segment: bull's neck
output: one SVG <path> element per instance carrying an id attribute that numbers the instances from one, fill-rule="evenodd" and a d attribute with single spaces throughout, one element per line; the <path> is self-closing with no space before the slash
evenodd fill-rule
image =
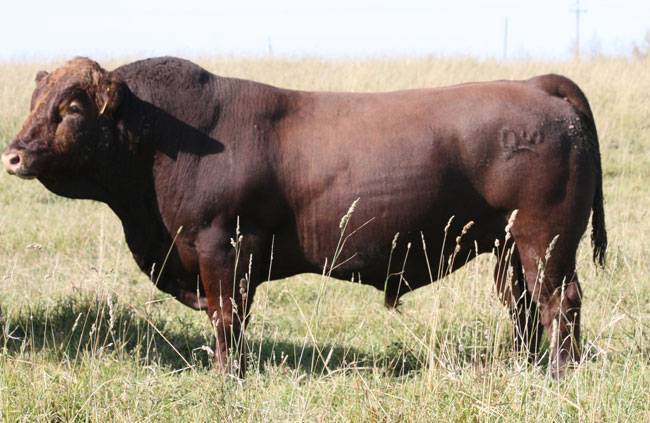
<path id="1" fill-rule="evenodd" d="M 111 150 L 105 159 L 105 164 L 100 164 L 101 158 L 97 161 L 97 166 L 90 170 L 90 180 L 100 187 L 97 197 L 93 199 L 107 203 L 120 217 L 134 207 L 140 208 L 142 204 L 150 201 L 152 187 L 151 180 L 152 161 L 151 148 L 151 128 L 154 123 L 153 117 L 141 101 L 130 101 L 122 115 L 125 117 L 115 124 L 114 137 Z"/>
<path id="2" fill-rule="evenodd" d="M 128 109 L 123 112 L 123 118 L 117 125 L 115 155 L 109 168 L 100 168 L 96 176 L 99 183 L 106 187 L 103 200 L 116 214 L 122 223 L 127 243 L 139 266 L 144 272 L 151 272 L 155 263 L 160 263 L 170 245 L 171 239 L 164 226 L 160 215 L 154 181 L 154 157 L 159 143 L 166 131 L 171 135 L 176 131 L 174 119 L 170 116 L 154 106 L 138 99 L 134 96 L 128 104 Z"/>

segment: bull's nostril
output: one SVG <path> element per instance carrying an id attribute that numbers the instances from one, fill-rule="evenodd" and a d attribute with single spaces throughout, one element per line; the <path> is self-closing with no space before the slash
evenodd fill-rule
<path id="1" fill-rule="evenodd" d="M 23 165 L 20 152 L 15 151 L 10 151 L 2 154 L 1 158 L 2 164 L 6 171 L 11 174 L 16 174 Z"/>

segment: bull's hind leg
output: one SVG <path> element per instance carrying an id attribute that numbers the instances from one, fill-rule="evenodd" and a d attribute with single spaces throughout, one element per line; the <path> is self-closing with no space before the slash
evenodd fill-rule
<path id="1" fill-rule="evenodd" d="M 533 302 L 537 303 L 541 322 L 546 330 L 550 340 L 550 358 L 551 370 L 556 377 L 561 377 L 568 366 L 575 364 L 579 360 L 581 291 L 575 269 L 576 251 L 583 228 L 569 226 L 570 222 L 551 222 L 547 216 L 537 216 L 520 213 L 512 231 L 518 248 L 526 282 L 527 289 L 531 294 Z"/>
<path id="2" fill-rule="evenodd" d="M 498 248 L 495 252 L 497 256 L 497 263 L 494 270 L 494 276 L 497 292 L 501 301 L 509 309 L 513 322 L 513 335 L 516 351 L 527 352 L 530 363 L 536 362 L 543 332 L 543 327 L 540 320 L 537 306 L 530 292 L 527 287 L 518 251 L 514 243 L 510 242 L 503 248 Z"/>

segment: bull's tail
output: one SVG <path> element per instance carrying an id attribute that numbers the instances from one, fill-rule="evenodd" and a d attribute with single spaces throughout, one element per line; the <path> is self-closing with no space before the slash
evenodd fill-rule
<path id="1" fill-rule="evenodd" d="M 532 78 L 529 82 L 537 86 L 551 95 L 562 98 L 569 102 L 581 117 L 582 121 L 586 124 L 593 147 L 591 150 L 594 158 L 596 174 L 596 189 L 592 205 L 592 225 L 591 240 L 593 251 L 593 260 L 602 267 L 605 263 L 608 244 L 603 203 L 602 171 L 599 145 L 597 132 L 592 112 L 587 99 L 583 92 L 572 80 L 559 75 L 551 74 Z"/>
<path id="2" fill-rule="evenodd" d="M 603 203 L 602 176 L 598 181 L 597 189 L 594 198 L 592 209 L 592 229 L 591 238 L 593 250 L 593 260 L 598 263 L 601 267 L 604 267 L 606 258 L 607 244 L 608 244 L 605 223 L 605 219 Z"/>

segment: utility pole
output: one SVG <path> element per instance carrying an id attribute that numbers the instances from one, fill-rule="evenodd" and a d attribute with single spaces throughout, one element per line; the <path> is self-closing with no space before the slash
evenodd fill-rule
<path id="1" fill-rule="evenodd" d="M 576 0 L 575 7 L 574 9 L 570 10 L 570 12 L 575 14 L 576 22 L 576 34 L 575 55 L 578 60 L 580 57 L 580 22 L 581 14 L 588 11 L 580 8 L 580 0 Z"/>
<path id="2" fill-rule="evenodd" d="M 507 58 L 508 42 L 508 27 L 509 21 L 508 17 L 505 17 L 504 22 L 504 28 L 503 49 L 503 58 L 505 59 Z"/>
<path id="3" fill-rule="evenodd" d="M 273 51 L 271 38 L 272 37 L 268 36 L 267 41 L 267 52 L 269 57 L 272 57 L 273 55 Z"/>

